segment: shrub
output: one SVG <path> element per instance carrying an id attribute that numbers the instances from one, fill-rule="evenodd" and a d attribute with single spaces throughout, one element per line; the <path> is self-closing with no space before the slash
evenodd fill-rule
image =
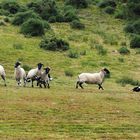
<path id="1" fill-rule="evenodd" d="M 125 31 L 131 33 L 140 34 L 140 20 L 136 20 L 136 21 L 131 22 L 126 25 L 124 29 Z"/>
<path id="2" fill-rule="evenodd" d="M 124 62 L 124 59 L 122 58 L 118 58 L 118 61 L 122 63 Z"/>
<path id="3" fill-rule="evenodd" d="M 71 28 L 76 29 L 84 29 L 85 27 L 85 25 L 78 20 L 73 20 L 70 24 Z"/>
<path id="4" fill-rule="evenodd" d="M 77 8 L 84 8 L 88 7 L 88 1 L 86 0 L 65 0 L 65 4 L 67 5 L 71 5 Z"/>
<path id="5" fill-rule="evenodd" d="M 0 26 L 3 26 L 7 24 L 3 21 L 5 20 L 0 20 Z"/>
<path id="6" fill-rule="evenodd" d="M 45 20 L 49 20 L 49 18 L 54 17 L 55 17 L 59 14 L 57 6 L 55 1 L 53 0 L 38 0 L 40 1 L 31 2 L 27 4 L 28 8 L 35 11 L 37 13 Z"/>
<path id="7" fill-rule="evenodd" d="M 10 19 L 8 17 L 4 17 L 4 19 L 3 20 L 8 23 L 9 21 L 10 23 Z"/>
<path id="8" fill-rule="evenodd" d="M 64 51 L 69 49 L 69 44 L 65 41 L 61 39 L 57 39 L 56 37 L 48 38 L 46 38 L 48 37 L 44 38 L 41 42 L 39 46 L 41 47 L 39 48 L 42 48 L 46 50 L 57 51 Z"/>
<path id="9" fill-rule="evenodd" d="M 138 35 L 136 36 L 135 36 L 131 39 L 130 43 L 130 47 L 133 48 L 140 48 L 140 36 Z"/>
<path id="10" fill-rule="evenodd" d="M 140 84 L 140 82 L 137 80 L 135 80 L 129 77 L 125 76 L 120 79 L 115 82 L 122 84 L 120 85 L 125 86 L 127 84 L 129 84 L 135 86 L 139 86 Z"/>
<path id="11" fill-rule="evenodd" d="M 120 19 L 126 19 L 124 12 L 121 10 L 117 10 L 115 13 L 115 18 Z"/>
<path id="12" fill-rule="evenodd" d="M 115 10 L 113 7 L 109 6 L 104 9 L 105 13 L 109 14 L 113 14 Z"/>
<path id="13" fill-rule="evenodd" d="M 80 52 L 80 55 L 86 55 L 87 54 L 86 50 L 84 50 Z"/>
<path id="14" fill-rule="evenodd" d="M 140 54 L 140 48 L 136 50 L 136 54 Z"/>
<path id="15" fill-rule="evenodd" d="M 26 35 L 35 36 L 39 36 L 44 35 L 44 26 L 42 21 L 38 19 L 34 19 L 32 18 L 28 20 L 22 24 L 21 29 L 21 33 L 25 34 Z"/>
<path id="16" fill-rule="evenodd" d="M 122 47 L 118 50 L 120 54 L 125 54 L 123 55 L 128 54 L 131 52 L 126 48 L 128 47 Z"/>
<path id="17" fill-rule="evenodd" d="M 72 70 L 65 70 L 65 75 L 71 77 L 75 74 L 74 73 Z"/>
<path id="18" fill-rule="evenodd" d="M 10 13 L 7 11 L 3 9 L 0 9 L 0 15 L 8 16 Z"/>
<path id="19" fill-rule="evenodd" d="M 79 56 L 78 52 L 74 50 L 70 50 L 68 54 L 68 57 L 73 58 L 78 58 Z"/>
<path id="20" fill-rule="evenodd" d="M 20 6 L 16 1 L 12 0 L 13 1 L 9 0 L 5 0 L 7 1 L 3 1 L 1 4 L 1 8 L 7 11 L 12 14 L 16 14 L 20 9 Z"/>
<path id="21" fill-rule="evenodd" d="M 74 20 L 78 20 L 78 17 L 75 10 L 73 8 L 67 7 L 69 8 L 65 8 L 64 11 L 64 17 L 63 17 L 65 22 L 70 22 Z"/>
<path id="22" fill-rule="evenodd" d="M 26 65 L 21 66 L 23 67 L 25 71 L 28 71 L 32 69 L 30 66 L 25 64 Z"/>
<path id="23" fill-rule="evenodd" d="M 97 51 L 99 55 L 106 55 L 107 54 L 107 50 L 103 48 L 103 46 L 99 44 L 97 44 L 96 43 L 95 48 Z"/>
<path id="24" fill-rule="evenodd" d="M 113 0 L 103 0 L 97 4 L 100 8 L 104 8 L 108 6 L 115 7 L 117 6 L 116 2 Z"/>
<path id="25" fill-rule="evenodd" d="M 27 11 L 23 12 L 20 12 L 16 14 L 12 22 L 14 25 L 20 25 L 24 23 L 26 21 L 31 18 L 37 19 L 41 19 L 40 18 L 37 14 L 32 11 Z"/>
<path id="26" fill-rule="evenodd" d="M 47 30 L 51 29 L 51 28 L 50 24 L 46 21 L 42 21 L 44 29 L 48 29 Z"/>
<path id="27" fill-rule="evenodd" d="M 23 45 L 19 43 L 14 43 L 13 46 L 14 49 L 17 49 L 22 50 L 23 49 Z"/>

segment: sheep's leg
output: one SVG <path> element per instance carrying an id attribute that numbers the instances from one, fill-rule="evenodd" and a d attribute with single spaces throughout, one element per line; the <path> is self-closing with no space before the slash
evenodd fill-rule
<path id="1" fill-rule="evenodd" d="M 102 88 L 100 89 L 104 90 L 102 86 L 100 85 L 102 84 L 97 84 L 99 85 L 99 89 Z"/>
<path id="2" fill-rule="evenodd" d="M 24 88 L 26 85 L 26 78 L 23 78 L 24 84 Z"/>
<path id="3" fill-rule="evenodd" d="M 34 87 L 33 83 L 34 81 L 32 78 L 32 87 Z"/>
<path id="4" fill-rule="evenodd" d="M 79 81 L 77 81 L 76 85 L 76 89 L 77 87 L 78 89 Z"/>
<path id="5" fill-rule="evenodd" d="M 39 85 L 41 89 L 42 87 L 41 82 Z"/>
<path id="6" fill-rule="evenodd" d="M 84 89 L 82 85 L 84 83 L 80 82 L 79 85 L 82 89 Z"/>
<path id="7" fill-rule="evenodd" d="M 44 87 L 45 89 L 46 87 L 46 83 L 43 83 Z"/>
<path id="8" fill-rule="evenodd" d="M 48 88 L 50 88 L 49 82 L 48 84 Z"/>
<path id="9" fill-rule="evenodd" d="M 1 76 L 4 81 L 4 85 L 7 86 L 6 83 L 5 77 L 6 76 L 2 75 Z"/>

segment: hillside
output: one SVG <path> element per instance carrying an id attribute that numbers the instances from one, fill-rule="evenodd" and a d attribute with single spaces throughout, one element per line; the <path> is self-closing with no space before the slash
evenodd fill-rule
<path id="1" fill-rule="evenodd" d="M 131 78 L 136 81 L 140 79 L 140 60 L 139 53 L 136 54 L 137 49 L 132 49 L 129 47 L 130 39 L 123 29 L 125 24 L 124 20 L 115 19 L 114 16 L 106 14 L 95 5 L 91 5 L 87 8 L 78 10 L 78 16 L 81 22 L 85 24 L 85 29 L 82 30 L 72 29 L 69 24 L 65 22 L 59 23 L 58 22 L 50 24 L 53 32 L 56 36 L 65 40 L 70 43 L 70 49 L 64 52 L 60 51 L 47 51 L 40 48 L 39 44 L 43 37 L 26 37 L 20 33 L 20 27 L 7 22 L 5 26 L 0 26 L 0 64 L 3 65 L 6 71 L 7 79 L 7 87 L 2 86 L 4 81 L 0 80 L 0 132 L 0 139 L 4 140 L 19 139 L 71 139 L 140 139 L 140 123 L 139 119 L 140 113 L 140 109 L 139 105 L 140 95 L 131 91 L 134 86 L 130 85 L 123 86 L 115 81 L 125 77 Z M 50 83 L 51 87 L 50 89 L 30 88 L 30 84 L 25 87 L 17 87 L 15 79 L 13 78 L 14 70 L 14 65 L 17 60 L 22 61 L 22 66 L 26 65 L 31 68 L 34 68 L 38 62 L 42 62 L 46 66 L 50 66 L 53 79 Z M 111 77 L 106 79 L 103 85 L 105 89 L 104 91 L 98 90 L 97 85 L 84 85 L 85 89 L 75 89 L 75 84 L 78 74 L 82 72 L 96 72 L 105 67 L 111 71 Z M 130 53 L 126 55 L 122 55 L 118 51 L 124 44 L 129 48 Z M 70 51 L 77 53 L 79 58 L 72 58 L 68 57 Z M 97 46 L 102 46 L 106 53 L 102 52 L 98 52 Z M 30 1 L 21 1 L 22 5 Z M 66 76 L 66 72 L 72 74 L 72 76 Z M 0 16 L 0 20 L 5 17 Z M 61 5 L 64 2 L 59 1 Z M 45 32 L 47 37 L 48 32 Z"/>

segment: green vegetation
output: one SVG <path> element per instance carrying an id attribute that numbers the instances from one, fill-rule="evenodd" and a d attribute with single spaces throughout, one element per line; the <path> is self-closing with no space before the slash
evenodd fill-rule
<path id="1" fill-rule="evenodd" d="M 122 48 L 118 48 L 120 49 L 118 50 L 120 54 L 124 54 L 125 55 L 126 54 L 130 54 L 129 48 L 128 50 L 127 47 L 120 47 Z"/>
<path id="2" fill-rule="evenodd" d="M 23 33 L 25 35 L 35 36 L 39 36 L 44 35 L 45 31 L 44 30 L 44 26 L 41 20 L 37 19 L 30 19 L 28 20 L 22 24 L 21 29 L 21 33 Z"/>
<path id="3" fill-rule="evenodd" d="M 0 13 L 3 11 L 9 14 L 1 14 L 0 21 L 4 21 L 5 24 L 0 26 L 0 64 L 4 66 L 6 73 L 7 88 L 3 86 L 3 82 L 0 78 L 0 140 L 17 140 L 21 139 L 32 140 L 56 140 L 63 139 L 74 140 L 111 139 L 109 140 L 140 139 L 140 111 L 140 107 L 139 103 L 140 99 L 140 94 L 132 92 L 132 88 L 136 85 L 139 85 L 140 73 L 139 75 L 140 65 L 139 48 L 133 49 L 130 46 L 132 38 L 139 35 L 135 33 L 125 33 L 124 28 L 127 24 L 127 20 L 121 20 L 114 18 L 116 12 L 127 5 L 127 3 L 120 1 L 116 1 L 115 13 L 111 15 L 104 13 L 105 8 L 101 9 L 95 4 L 92 4 L 93 0 L 89 3 L 87 8 L 81 8 L 75 9 L 74 6 L 65 5 L 64 0 L 55 0 L 55 6 L 57 9 L 59 22 L 56 22 L 56 17 L 52 16 L 48 20 L 44 20 L 36 11 L 32 11 L 28 9 L 27 5 L 32 2 L 38 2 L 31 0 L 17 0 L 16 2 L 23 8 L 15 14 L 11 14 L 6 10 L 0 8 Z M 50 66 L 50 73 L 53 79 L 50 83 L 50 89 L 46 89 L 37 87 L 35 82 L 35 87 L 31 88 L 31 83 L 27 83 L 27 87 L 17 87 L 15 79 L 13 78 L 14 70 L 14 64 L 18 59 L 22 64 L 21 66 L 26 70 L 26 74 L 31 68 L 36 68 L 38 62 L 42 62 L 44 64 L 43 68 Z M 85 89 L 75 89 L 75 86 L 78 75 L 83 72 L 98 72 L 103 68 L 107 68 L 110 70 L 111 74 L 109 79 L 105 79 L 103 86 L 105 90 L 98 90 L 98 85 L 84 85 Z M 32 18 L 35 20 L 41 20 L 44 27 L 44 36 L 39 36 L 29 37 L 20 33 L 21 27 L 23 24 Z M 18 24 L 12 24 L 18 14 L 25 13 L 32 13 L 35 17 L 30 17 Z M 69 23 L 78 18 L 79 21 L 85 25 L 84 31 L 71 28 Z M 123 46 L 126 47 L 131 53 L 128 55 L 121 55 L 117 50 Z M 77 58 L 71 58 L 68 56 L 70 51 L 76 52 Z M 47 49 L 48 41 L 50 46 L 55 48 L 53 52 Z M 58 50 L 57 43 L 67 44 L 66 46 L 61 45 L 62 49 Z M 65 17 L 72 17 L 68 18 L 70 22 L 66 22 Z M 8 18 L 9 22 L 5 22 L 4 18 Z M 97 4 L 100 0 L 93 1 Z M 64 47 L 69 49 L 63 51 Z M 116 83 L 117 80 L 122 80 L 118 83 Z M 47 26 L 51 27 L 49 31 Z M 136 21 L 138 16 L 135 15 Z M 39 47 L 41 43 L 42 48 Z"/>
<path id="4" fill-rule="evenodd" d="M 65 0 L 66 5 L 71 5 L 77 8 L 87 8 L 88 6 L 88 0 Z"/>
<path id="5" fill-rule="evenodd" d="M 137 80 L 131 79 L 133 78 L 128 77 L 124 76 L 126 77 L 122 77 L 121 79 L 117 80 L 117 83 L 119 83 L 123 86 L 126 86 L 124 85 L 129 84 L 135 86 L 140 86 L 140 82 Z"/>
<path id="6" fill-rule="evenodd" d="M 140 48 L 140 36 L 134 36 L 131 41 L 130 43 L 130 47 L 133 48 Z"/>
<path id="7" fill-rule="evenodd" d="M 43 39 L 40 44 L 40 48 L 42 48 L 46 50 L 57 51 L 65 51 L 69 49 L 69 44 L 65 41 L 61 39 L 57 39 L 56 37 L 47 38 L 47 37 Z"/>
<path id="8" fill-rule="evenodd" d="M 73 20 L 70 24 L 71 28 L 76 29 L 84 29 L 85 27 L 84 23 L 83 25 L 79 20 Z"/>

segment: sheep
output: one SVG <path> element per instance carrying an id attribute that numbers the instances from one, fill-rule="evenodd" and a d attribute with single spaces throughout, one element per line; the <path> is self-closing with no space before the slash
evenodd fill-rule
<path id="1" fill-rule="evenodd" d="M 46 71 L 42 72 L 41 76 L 37 78 L 37 87 L 39 85 L 42 89 L 42 83 L 44 86 L 45 89 L 46 87 L 46 83 L 47 85 L 47 87 L 50 88 L 49 81 L 53 79 L 51 78 L 49 73 L 50 69 L 51 68 L 47 67 L 44 69 Z"/>
<path id="2" fill-rule="evenodd" d="M 26 73 L 24 69 L 20 67 L 22 66 L 19 66 L 22 64 L 20 62 L 16 62 L 15 65 L 15 69 L 14 76 L 16 80 L 18 85 L 21 86 L 21 80 L 25 81 L 24 82 L 24 86 L 26 86 Z"/>
<path id="3" fill-rule="evenodd" d="M 42 63 L 38 63 L 37 66 L 37 68 L 33 69 L 30 70 L 27 75 L 26 80 L 28 82 L 30 82 L 31 79 L 32 82 L 32 87 L 34 87 L 33 83 L 36 79 L 38 75 L 39 77 L 41 75 L 41 71 L 43 64 Z"/>
<path id="4" fill-rule="evenodd" d="M 4 81 L 4 85 L 7 86 L 6 83 L 6 77 L 5 79 L 6 76 L 4 68 L 1 64 L 0 66 L 0 74 L 2 78 Z"/>
<path id="5" fill-rule="evenodd" d="M 77 84 L 76 82 L 76 87 L 77 89 L 79 85 L 83 90 L 83 88 L 82 84 L 84 83 L 91 84 L 96 84 L 100 87 L 98 88 L 103 90 L 103 87 L 101 86 L 104 80 L 106 74 L 110 74 L 110 71 L 107 69 L 106 68 L 102 69 L 99 73 L 81 73 L 78 77 Z"/>
<path id="6" fill-rule="evenodd" d="M 134 87 L 133 90 L 135 92 L 140 92 L 140 86 L 136 86 L 138 87 Z"/>

